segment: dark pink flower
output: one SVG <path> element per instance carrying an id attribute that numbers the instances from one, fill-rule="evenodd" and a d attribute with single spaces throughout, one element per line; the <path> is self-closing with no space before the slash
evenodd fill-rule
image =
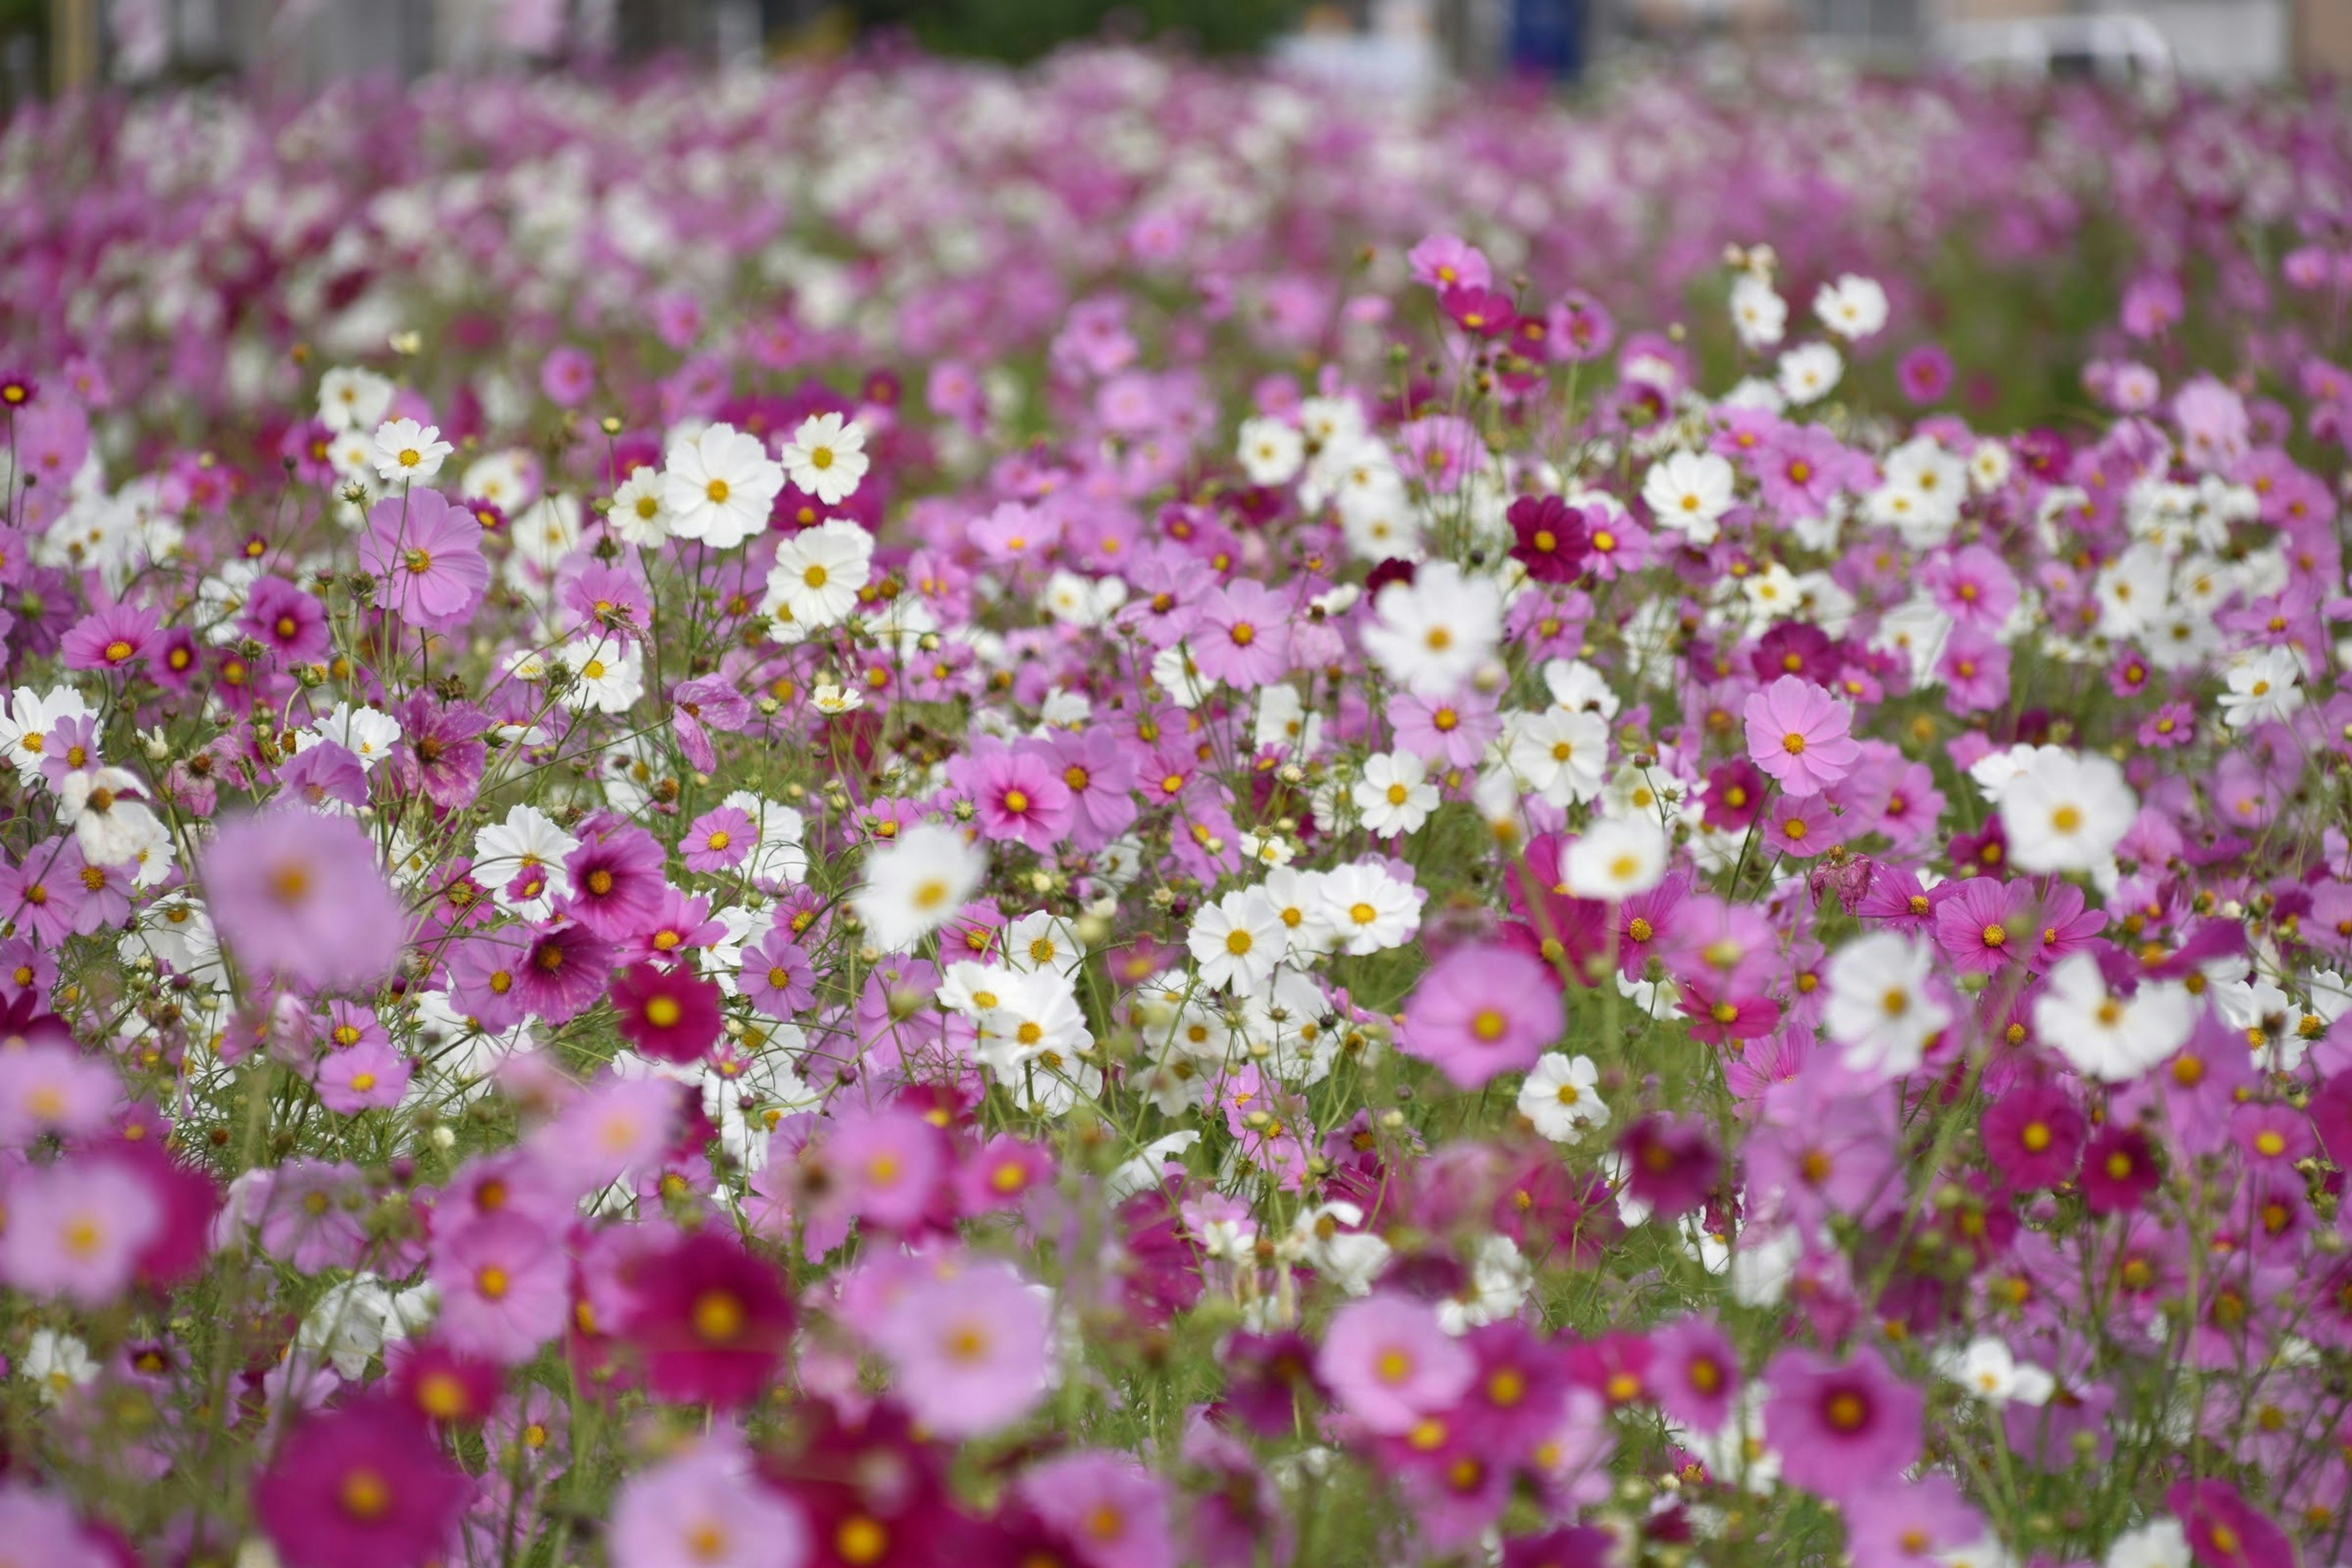
<path id="1" fill-rule="evenodd" d="M 466 1474 L 447 1458 L 421 1421 L 385 1396 L 371 1396 L 302 1421 L 279 1445 L 276 1459 L 253 1483 L 253 1510 L 287 1568 L 419 1568 L 446 1547 L 470 1489 Z"/>
<path id="2" fill-rule="evenodd" d="M 1781 1456 L 1783 1479 L 1841 1504 L 1858 1501 L 1895 1479 L 1920 1457 L 1922 1398 L 1918 1391 L 1897 1378 L 1875 1352 L 1865 1349 L 1841 1363 L 1807 1350 L 1784 1350 L 1765 1375 L 1770 1393 L 1763 1413 L 1766 1437 Z"/>

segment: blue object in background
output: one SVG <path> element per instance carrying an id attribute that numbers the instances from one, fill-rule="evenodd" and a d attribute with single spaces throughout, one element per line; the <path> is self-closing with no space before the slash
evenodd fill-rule
<path id="1" fill-rule="evenodd" d="M 1586 0 L 1512 0 L 1509 52 L 1510 65 L 1515 71 L 1572 81 L 1581 75 L 1586 62 Z"/>

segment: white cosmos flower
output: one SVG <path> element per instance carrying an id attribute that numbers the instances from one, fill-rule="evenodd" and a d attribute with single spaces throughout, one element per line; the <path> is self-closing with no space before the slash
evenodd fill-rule
<path id="1" fill-rule="evenodd" d="M 2128 998 L 2111 993 L 2094 956 L 2080 952 L 2062 960 L 2051 974 L 2045 991 L 2034 1000 L 2034 1032 L 2084 1075 L 2107 1082 L 2126 1082 L 2141 1075 L 2185 1045 L 2193 1027 L 2198 1003 L 2180 983 L 2146 981 Z"/>
<path id="2" fill-rule="evenodd" d="M 562 695 L 565 704 L 576 710 L 614 714 L 624 713 L 644 695 L 644 655 L 641 646 L 595 632 L 572 640 L 556 654 L 573 678 Z"/>
<path id="3" fill-rule="evenodd" d="M 1244 421 L 1239 430 L 1237 458 L 1254 486 L 1282 486 L 1296 478 L 1305 459 L 1305 440 L 1298 430 L 1277 419 L 1255 417 Z"/>
<path id="4" fill-rule="evenodd" d="M 851 901 L 875 946 L 886 952 L 902 951 L 950 919 L 977 889 L 986 870 L 986 857 L 960 833 L 941 825 L 924 823 L 903 829 L 895 843 L 868 852 L 864 882 Z"/>
<path id="5" fill-rule="evenodd" d="M 1403 751 L 1374 754 L 1366 760 L 1361 774 L 1352 787 L 1351 797 L 1364 826 L 1381 837 L 1393 837 L 1419 830 L 1440 803 L 1439 790 L 1428 780 L 1426 763 L 1416 754 Z"/>
<path id="6" fill-rule="evenodd" d="M 766 530 L 772 502 L 782 488 L 785 469 L 767 457 L 759 438 L 718 423 L 691 438 L 673 442 L 667 453 L 661 500 L 670 514 L 670 531 L 675 536 L 723 549 L 731 548 Z"/>
<path id="7" fill-rule="evenodd" d="M 1507 766 L 1532 791 L 1555 806 L 1590 802 L 1601 794 L 1608 758 L 1608 723 L 1600 712 L 1555 707 L 1538 713 L 1514 714 L 1508 724 L 1504 757 Z"/>
<path id="8" fill-rule="evenodd" d="M 1830 991 L 1822 1020 L 1830 1037 L 1843 1047 L 1843 1062 L 1852 1070 L 1891 1076 L 1907 1072 L 1920 1065 L 1926 1046 L 1951 1021 L 1951 1010 L 1927 990 L 1935 967 L 1934 956 L 1925 946 L 1892 931 L 1878 931 L 1844 945 L 1831 958 L 1826 977 Z"/>
<path id="9" fill-rule="evenodd" d="M 440 471 L 445 458 L 456 449 L 450 443 L 439 439 L 438 426 L 422 426 L 413 419 L 400 418 L 384 423 L 375 433 L 373 453 L 375 472 L 386 481 L 419 481 L 432 479 Z"/>
<path id="10" fill-rule="evenodd" d="M 1963 1385 L 1976 1397 L 1996 1405 L 2014 1402 L 2034 1406 L 2044 1405 L 2054 1391 L 2054 1378 L 2042 1368 L 2017 1361 L 2007 1343 L 1997 1338 L 1985 1336 L 1975 1339 L 1962 1350 L 1943 1352 L 1937 1359 L 1938 1367 L 1948 1378 Z"/>
<path id="11" fill-rule="evenodd" d="M 1517 1102 L 1518 1111 L 1531 1122 L 1538 1134 L 1552 1142 L 1566 1144 L 1579 1142 L 1586 1130 L 1608 1125 L 1612 1111 L 1596 1091 L 1599 1070 L 1590 1058 L 1553 1052 L 1543 1055 L 1522 1084 Z"/>
<path id="12" fill-rule="evenodd" d="M 1288 950 L 1288 933 L 1272 900 L 1261 889 L 1252 888 L 1229 892 L 1214 903 L 1205 903 L 1192 915 L 1186 943 L 1198 967 L 1201 983 L 1211 987 L 1228 987 L 1246 994 L 1265 985 Z"/>
<path id="13" fill-rule="evenodd" d="M 1284 864 L 1270 870 L 1260 888 L 1272 901 L 1276 914 L 1287 935 L 1286 958 L 1304 964 L 1332 950 L 1339 934 L 1330 920 L 1331 909 L 1323 889 L 1329 873 L 1318 870 L 1302 870 Z"/>
<path id="14" fill-rule="evenodd" d="M 1050 911 L 1037 910 L 1009 924 L 1001 934 L 999 947 L 1005 966 L 1015 971 L 1050 970 L 1074 982 L 1084 962 L 1087 951 L 1070 921 Z"/>
<path id="15" fill-rule="evenodd" d="M 2302 666 L 2290 648 L 2275 647 L 2261 649 L 2232 668 L 2227 675 L 2227 690 L 2217 700 L 2226 724 L 2239 730 L 2282 720 L 2303 706 Z"/>
<path id="16" fill-rule="evenodd" d="M 57 790 L 59 820 L 74 828 L 79 846 L 92 866 L 111 867 L 131 863 L 144 850 L 169 844 L 169 832 L 138 795 L 141 786 L 135 776 L 121 768 L 103 766 L 68 773 Z"/>
<path id="17" fill-rule="evenodd" d="M 1873 336 L 1884 328 L 1888 318 L 1888 300 L 1884 289 L 1874 280 L 1849 273 L 1821 288 L 1812 304 L 1817 316 L 1829 330 L 1853 342 Z"/>
<path id="18" fill-rule="evenodd" d="M 2165 1514 L 2121 1535 L 2111 1544 L 2103 1568 L 2189 1568 L 2194 1559 L 2182 1522 L 2174 1517 Z"/>
<path id="19" fill-rule="evenodd" d="M 1771 347 L 1782 341 L 1789 307 L 1766 277 L 1752 271 L 1744 271 L 1735 279 L 1730 291 L 1729 307 L 1733 323 L 1743 345 L 1750 349 Z"/>
<path id="20" fill-rule="evenodd" d="M 870 464 L 864 451 L 866 434 L 859 425 L 837 413 L 825 413 L 806 418 L 779 453 L 783 469 L 796 487 L 814 496 L 824 505 L 834 506 L 856 492 Z"/>
<path id="21" fill-rule="evenodd" d="M 866 702 L 861 693 L 855 689 L 830 682 L 815 685 L 810 698 L 811 705 L 820 712 L 835 716 L 851 712 L 863 707 Z"/>
<path id="22" fill-rule="evenodd" d="M 294 743 L 297 755 L 324 741 L 343 746 L 358 760 L 363 771 L 370 771 L 390 755 L 403 735 L 403 727 L 394 716 L 377 709 L 341 702 L 324 717 L 295 733 Z"/>
<path id="23" fill-rule="evenodd" d="M 818 527 L 803 531 L 781 543 L 767 580 L 766 613 L 786 619 L 802 631 L 831 626 L 846 619 L 856 609 L 858 593 L 870 580 L 874 540 L 861 526 L 845 519 L 829 519 Z"/>
<path id="24" fill-rule="evenodd" d="M 1719 520 L 1733 505 L 1735 474 L 1729 463 L 1718 454 L 1677 451 L 1651 466 L 1644 479 L 1643 497 L 1659 525 L 1685 536 L 1695 543 L 1710 543 L 1719 533 Z"/>
<path id="25" fill-rule="evenodd" d="M 1807 343 L 1785 353 L 1779 361 L 1778 380 L 1781 391 L 1792 405 L 1806 405 L 1819 400 L 1835 387 L 1843 374 L 1843 361 L 1837 351 L 1827 343 Z"/>
<path id="26" fill-rule="evenodd" d="M 59 1404 L 71 1391 L 94 1382 L 100 1370 L 82 1340 L 50 1329 L 38 1329 L 31 1334 L 20 1371 L 35 1385 L 44 1405 Z"/>
<path id="27" fill-rule="evenodd" d="M 798 810 L 741 789 L 730 793 L 720 805 L 742 811 L 756 826 L 759 842 L 741 869 L 745 877 L 757 886 L 776 889 L 798 884 L 807 877 L 808 862 L 804 846 L 805 819 Z"/>
<path id="28" fill-rule="evenodd" d="M 15 765 L 21 783 L 29 787 L 40 779 L 49 733 L 68 719 L 94 717 L 96 711 L 77 689 L 61 686 L 41 693 L 28 687 L 16 688 L 0 721 L 0 752 Z"/>
<path id="29" fill-rule="evenodd" d="M 335 433 L 373 429 L 383 422 L 395 393 L 394 384 L 385 377 L 362 368 L 337 367 L 325 372 L 319 389 L 319 418 Z"/>
<path id="30" fill-rule="evenodd" d="M 2106 757 L 2043 747 L 2002 792 L 2000 809 L 2012 867 L 2031 874 L 2091 869 L 2105 864 L 2134 820 L 2138 805 L 2117 764 Z"/>
<path id="31" fill-rule="evenodd" d="M 606 516 L 606 526 L 622 542 L 640 549 L 655 547 L 670 538 L 669 514 L 662 500 L 664 485 L 661 474 L 648 467 L 639 465 L 615 491 Z"/>
<path id="32" fill-rule="evenodd" d="M 1389 678 L 1417 696 L 1444 697 L 1458 690 L 1492 655 L 1504 629 L 1501 590 L 1492 577 L 1466 574 L 1452 563 L 1440 561 L 1424 565 L 1412 583 L 1393 582 L 1383 586 L 1374 601 L 1374 620 L 1362 630 L 1364 647 Z"/>
<path id="33" fill-rule="evenodd" d="M 1316 890 L 1318 907 L 1309 916 L 1308 926 L 1332 932 L 1342 952 L 1357 957 L 1396 947 L 1411 940 L 1418 930 L 1425 894 L 1419 889 L 1402 882 L 1376 862 L 1361 861 L 1338 867 L 1321 876 Z"/>
<path id="34" fill-rule="evenodd" d="M 1669 848 L 1665 835 L 1655 822 L 1639 816 L 1598 820 L 1566 847 L 1561 859 L 1561 877 L 1567 891 L 1575 897 L 1617 903 L 1656 886 L 1664 879 Z"/>
<path id="35" fill-rule="evenodd" d="M 532 805 L 518 805 L 510 809 L 502 822 L 483 826 L 474 838 L 472 876 L 489 889 L 499 906 L 529 920 L 544 920 L 572 889 L 565 861 L 579 847 L 579 840 L 561 829 L 550 817 Z"/>
<path id="36" fill-rule="evenodd" d="M 1022 972 L 1000 968 L 990 978 L 987 990 L 996 1000 L 981 1014 L 977 1054 L 1010 1083 L 1012 1068 L 1046 1055 L 1070 1057 L 1090 1049 L 1095 1043 L 1068 977 L 1055 969 Z"/>

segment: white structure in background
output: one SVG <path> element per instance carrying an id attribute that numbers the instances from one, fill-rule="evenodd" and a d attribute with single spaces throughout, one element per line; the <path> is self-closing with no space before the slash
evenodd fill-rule
<path id="1" fill-rule="evenodd" d="M 2274 80 L 2318 61 L 2298 59 L 2296 0 L 2095 0 L 2071 5 L 2063 0 L 1947 0 L 1933 37 L 1937 54 L 1960 63 L 2036 76 L 2086 76 L 2107 79 L 2159 80 L 2172 76 L 2218 86 L 2243 86 Z M 2318 0 L 2318 5 L 2352 7 L 2352 0 Z"/>
<path id="2" fill-rule="evenodd" d="M 283 84 L 313 88 L 333 79 L 384 73 L 408 79 L 434 69 L 480 69 L 555 58 L 599 55 L 613 47 L 621 0 L 103 0 L 106 72 L 118 81 L 148 81 L 172 68 L 260 74 Z M 656 0 L 657 9 L 675 0 Z"/>
<path id="3" fill-rule="evenodd" d="M 1448 67 L 1438 37 L 1434 0 L 1375 0 L 1370 8 L 1370 26 L 1362 30 L 1313 25 L 1276 41 L 1270 53 L 1276 67 L 1362 90 L 1415 100 L 1429 94 L 1448 78 Z"/>

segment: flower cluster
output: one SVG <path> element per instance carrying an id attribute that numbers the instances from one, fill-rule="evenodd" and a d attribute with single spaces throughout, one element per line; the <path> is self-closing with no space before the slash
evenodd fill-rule
<path id="1" fill-rule="evenodd" d="M 2284 1568 L 2352 1562 L 2352 600 L 2337 524 L 2352 436 L 2352 145 L 2339 103 L 2157 103 L 2073 85 L 2027 98 L 1956 83 L 1643 82 L 1578 113 L 1501 101 L 1400 117 L 1296 84 L 1111 51 L 1060 56 L 1028 77 L 887 58 L 713 81 L 438 83 L 272 108 L 196 95 L 28 112 L 0 138 L 0 1559 L 46 1564 L 1240 1567 L 1262 1563 Z"/>

